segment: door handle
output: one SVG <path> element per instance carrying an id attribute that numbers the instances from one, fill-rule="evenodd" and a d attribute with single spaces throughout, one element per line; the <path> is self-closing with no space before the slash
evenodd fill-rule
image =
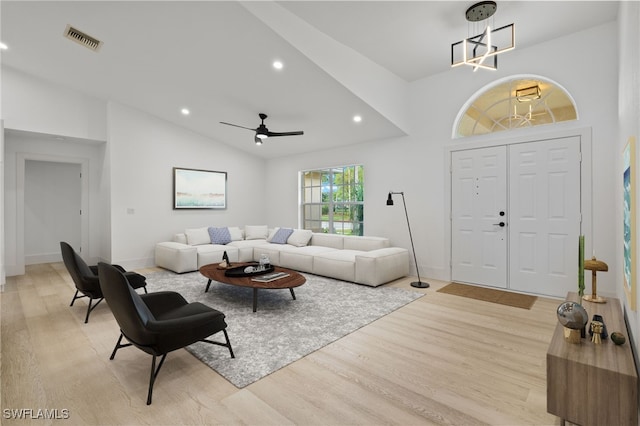
<path id="1" fill-rule="evenodd" d="M 498 222 L 500 223 L 495 223 L 492 225 L 497 225 L 501 227 L 502 227 L 506 226 L 505 222 Z"/>

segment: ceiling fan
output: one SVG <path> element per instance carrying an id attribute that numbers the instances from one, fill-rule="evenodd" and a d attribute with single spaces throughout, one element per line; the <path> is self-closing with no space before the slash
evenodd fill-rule
<path id="1" fill-rule="evenodd" d="M 254 141 L 257 145 L 261 145 L 266 138 L 270 137 L 287 136 L 302 135 L 305 133 L 302 131 L 280 132 L 272 132 L 265 126 L 264 121 L 267 117 L 267 115 L 263 113 L 260 113 L 259 116 L 262 122 L 259 126 L 255 129 L 226 122 L 219 122 L 222 124 L 228 125 L 245 129 L 255 131 Z"/>

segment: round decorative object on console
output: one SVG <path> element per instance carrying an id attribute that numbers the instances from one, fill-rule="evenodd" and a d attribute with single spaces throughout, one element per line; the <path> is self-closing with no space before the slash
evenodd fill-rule
<path id="1" fill-rule="evenodd" d="M 557 307 L 557 316 L 560 323 L 565 327 L 578 330 L 583 328 L 588 321 L 588 315 L 585 309 L 579 303 L 568 301 L 570 302 L 564 302 Z"/>
<path id="2" fill-rule="evenodd" d="M 626 341 L 625 335 L 619 332 L 613 332 L 611 335 L 611 340 L 617 345 L 621 345 L 625 343 Z"/>

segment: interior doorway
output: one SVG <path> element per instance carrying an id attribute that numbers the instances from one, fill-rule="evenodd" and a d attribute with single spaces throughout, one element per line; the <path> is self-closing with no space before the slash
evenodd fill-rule
<path id="1" fill-rule="evenodd" d="M 577 242 L 583 226 L 583 192 L 582 142 L 580 135 L 545 139 L 503 145 L 451 151 L 451 276 L 454 281 L 504 288 L 527 293 L 562 297 L 576 286 L 577 279 Z"/>
<path id="2" fill-rule="evenodd" d="M 20 275 L 25 273 L 26 254 L 25 249 L 26 241 L 25 237 L 27 232 L 25 224 L 26 213 L 25 196 L 25 187 L 27 162 L 30 161 L 74 164 L 79 166 L 81 171 L 82 179 L 80 179 L 80 201 L 81 209 L 84 214 L 80 215 L 80 247 L 89 248 L 89 183 L 88 185 L 89 158 L 26 152 L 18 152 L 16 155 L 16 193 L 15 198 L 16 202 L 15 211 L 15 265 L 7 269 L 7 276 Z M 56 253 L 60 253 L 59 246 Z M 61 254 L 57 259 L 61 261 Z"/>
<path id="3" fill-rule="evenodd" d="M 82 249 L 81 234 L 82 197 L 81 190 L 81 165 L 76 163 L 26 160 L 25 165 L 24 207 L 25 239 L 25 264 L 28 265 L 61 261 L 60 241 L 66 241 L 80 253 Z"/>

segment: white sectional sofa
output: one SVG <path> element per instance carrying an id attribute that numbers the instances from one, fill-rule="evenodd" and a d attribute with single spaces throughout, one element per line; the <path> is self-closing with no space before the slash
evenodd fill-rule
<path id="1" fill-rule="evenodd" d="M 409 254 L 407 249 L 391 246 L 387 238 L 316 233 L 306 230 L 282 228 L 270 229 L 266 226 L 245 226 L 244 229 L 237 227 L 187 229 L 184 233 L 174 234 L 172 241 L 157 243 L 155 249 L 155 262 L 157 266 L 179 273 L 195 271 L 205 264 L 220 263 L 225 250 L 231 262 L 243 262 L 258 261 L 262 254 L 266 254 L 274 265 L 310 273 L 371 286 L 377 286 L 408 275 L 409 271 Z"/>

